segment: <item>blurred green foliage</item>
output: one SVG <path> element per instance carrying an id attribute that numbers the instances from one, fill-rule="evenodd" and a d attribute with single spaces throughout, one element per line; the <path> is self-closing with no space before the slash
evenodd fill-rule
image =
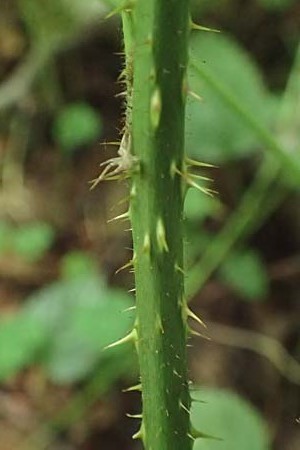
<path id="1" fill-rule="evenodd" d="M 61 258 L 60 265 L 60 272 L 63 279 L 75 279 L 79 277 L 83 277 L 92 275 L 96 276 L 98 272 L 98 268 L 95 259 L 92 254 L 79 250 L 74 250 L 67 253 Z"/>
<path id="2" fill-rule="evenodd" d="M 84 4 L 79 0 L 53 0 L 50 2 L 47 0 L 18 0 L 20 13 L 25 23 L 33 44 L 41 48 L 50 48 L 51 46 L 71 37 L 75 31 L 79 29 L 82 24 L 88 23 L 94 18 L 98 16 L 103 12 L 103 8 L 98 0 L 91 0 Z"/>
<path id="3" fill-rule="evenodd" d="M 269 280 L 265 267 L 257 252 L 250 250 L 242 251 L 232 251 L 230 255 L 224 261 L 220 269 L 221 279 L 231 286 L 234 290 L 244 298 L 250 300 L 265 300 L 268 294 Z"/>
<path id="4" fill-rule="evenodd" d="M 132 316 L 128 313 L 123 313 L 132 303 L 128 295 L 121 291 L 108 288 L 102 280 L 95 276 L 92 275 L 71 280 L 57 282 L 32 295 L 27 301 L 25 306 L 17 314 L 1 319 L 0 324 L 0 379 L 6 379 L 13 376 L 19 371 L 30 364 L 39 361 L 46 368 L 49 378 L 58 383 L 68 383 L 80 380 L 88 375 L 98 364 L 105 365 L 110 358 L 116 358 L 122 368 L 124 358 L 129 358 L 126 346 L 120 349 L 104 351 L 104 347 L 123 336 L 132 325 Z"/>
<path id="5" fill-rule="evenodd" d="M 192 220 L 202 221 L 209 217 L 216 216 L 221 211 L 222 207 L 218 200 L 214 197 L 212 197 L 205 195 L 199 195 L 199 192 L 195 189 L 189 189 L 185 198 L 184 209 L 187 220 L 194 221 Z"/>
<path id="6" fill-rule="evenodd" d="M 202 103 L 192 97 L 188 99 L 186 121 L 186 146 L 188 154 L 203 161 L 219 164 L 252 155 L 260 148 L 257 138 L 231 108 L 222 101 L 214 89 L 194 74 L 190 72 L 190 89 L 202 97 Z M 194 56 L 201 64 L 208 65 L 213 74 L 234 92 L 240 103 L 247 107 L 251 111 L 255 111 L 255 115 L 261 123 L 268 125 L 271 121 L 273 110 L 272 98 L 264 87 L 260 73 L 250 56 L 231 38 L 223 34 L 207 33 L 199 35 L 199 31 L 194 33 L 191 43 L 191 48 Z"/>
<path id="7" fill-rule="evenodd" d="M 191 416 L 194 427 L 209 435 L 222 439 L 223 441 L 207 438 L 195 440 L 194 450 L 202 450 L 200 449 L 212 450 L 270 450 L 270 443 L 267 429 L 260 415 L 253 407 L 240 397 L 233 393 L 224 390 L 203 388 L 198 388 L 200 389 L 192 394 L 193 398 L 196 399 L 192 407 Z"/>
<path id="8" fill-rule="evenodd" d="M 50 248 L 54 241 L 55 237 L 55 232 L 52 226 L 45 222 L 32 222 L 27 224 L 23 224 L 18 226 L 14 226 L 5 221 L 0 221 L 0 254 L 13 254 L 27 261 L 32 262 L 37 261 L 43 257 Z"/>
<path id="9" fill-rule="evenodd" d="M 94 109 L 86 103 L 78 102 L 66 106 L 61 110 L 57 112 L 53 126 L 53 137 L 64 153 L 72 153 L 77 147 L 90 144 L 99 139 L 102 131 L 102 120 Z"/>

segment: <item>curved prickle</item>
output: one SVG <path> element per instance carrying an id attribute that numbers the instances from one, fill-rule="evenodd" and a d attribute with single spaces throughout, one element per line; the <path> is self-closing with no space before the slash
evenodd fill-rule
<path id="1" fill-rule="evenodd" d="M 131 154 L 131 136 L 129 132 L 125 132 L 122 137 L 118 151 L 118 157 L 111 158 L 107 160 L 100 164 L 100 167 L 106 166 L 100 175 L 95 179 L 91 181 L 91 189 L 95 188 L 101 181 L 106 180 L 115 180 L 117 176 L 121 178 L 122 174 L 124 178 L 128 177 L 135 166 L 137 165 L 138 161 L 137 157 Z"/>

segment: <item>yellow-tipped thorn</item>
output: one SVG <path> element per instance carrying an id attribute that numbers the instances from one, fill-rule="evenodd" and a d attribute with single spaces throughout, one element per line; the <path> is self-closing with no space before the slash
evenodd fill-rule
<path id="1" fill-rule="evenodd" d="M 186 273 L 183 268 L 181 268 L 176 262 L 175 267 L 175 269 L 176 271 L 182 273 L 185 277 L 186 275 Z"/>
<path id="2" fill-rule="evenodd" d="M 118 146 L 119 147 L 121 143 L 121 141 L 110 141 L 106 142 L 103 142 L 99 144 L 105 146 L 109 145 L 116 146 Z"/>
<path id="3" fill-rule="evenodd" d="M 142 414 L 133 414 L 127 413 L 126 416 L 130 418 L 138 419 L 142 419 L 143 415 L 142 417 Z"/>
<path id="4" fill-rule="evenodd" d="M 186 412 L 187 412 L 188 415 L 190 415 L 190 411 L 180 400 L 179 402 L 179 406 Z"/>
<path id="5" fill-rule="evenodd" d="M 143 252 L 147 254 L 151 253 L 150 252 L 151 245 L 150 241 L 150 237 L 149 233 L 146 233 L 144 237 L 143 246 Z"/>
<path id="6" fill-rule="evenodd" d="M 188 157 L 186 157 L 185 160 L 186 164 L 188 165 L 200 167 L 215 168 L 219 167 L 218 166 L 207 163 L 202 162 L 192 159 Z"/>
<path id="7" fill-rule="evenodd" d="M 168 252 L 169 250 L 168 245 L 166 240 L 166 236 L 165 229 L 163 222 L 161 218 L 159 218 L 157 222 L 156 231 L 156 236 L 159 249 L 161 252 L 164 251 Z"/>
<path id="8" fill-rule="evenodd" d="M 135 304 L 134 306 L 129 307 L 122 311 L 124 312 L 128 312 L 136 309 L 136 308 Z"/>
<path id="9" fill-rule="evenodd" d="M 139 439 L 143 441 L 144 441 L 145 436 L 145 432 L 143 423 L 142 421 L 140 428 L 132 437 L 132 439 Z"/>
<path id="10" fill-rule="evenodd" d="M 141 391 L 142 389 L 142 385 L 141 383 L 130 387 L 123 390 L 122 392 L 126 392 Z"/>
<path id="11" fill-rule="evenodd" d="M 126 97 L 127 93 L 127 91 L 123 91 L 118 93 L 115 95 L 116 98 L 121 97 Z"/>
<path id="12" fill-rule="evenodd" d="M 207 27 L 197 24 L 191 21 L 191 29 L 194 30 L 209 32 L 220 33 L 220 30 Z"/>
<path id="13" fill-rule="evenodd" d="M 117 274 L 123 270 L 128 269 L 126 268 L 130 268 L 134 265 L 135 259 L 135 257 L 134 257 L 125 264 L 118 269 L 116 270 L 115 274 Z"/>
<path id="14" fill-rule="evenodd" d="M 195 188 L 203 193 L 212 197 L 215 196 L 212 194 L 216 193 L 212 190 L 207 188 L 205 188 L 201 186 L 195 182 L 189 177 L 186 177 L 186 181 L 188 185 Z"/>
<path id="15" fill-rule="evenodd" d="M 212 182 L 214 180 L 211 178 L 200 175 L 192 173 L 189 172 L 188 176 L 196 179 L 200 179 L 206 181 Z"/>
<path id="16" fill-rule="evenodd" d="M 193 440 L 195 440 L 199 438 L 206 439 L 211 439 L 221 441 L 224 439 L 217 437 L 216 437 L 212 435 L 205 433 L 199 431 L 193 427 L 191 427 L 190 433 L 187 435 Z"/>
<path id="17" fill-rule="evenodd" d="M 189 90 L 188 89 L 188 94 L 192 97 L 196 99 L 198 101 L 202 102 L 203 100 L 203 98 L 199 95 L 193 91 Z"/>
<path id="18" fill-rule="evenodd" d="M 210 342 L 211 338 L 190 328 L 189 329 L 189 333 L 194 336 L 200 337 L 206 340 L 209 340 Z"/>
<path id="19" fill-rule="evenodd" d="M 193 319 L 199 323 L 201 325 L 206 328 L 207 328 L 206 324 L 187 306 L 186 305 L 186 310 L 187 316 Z"/>
<path id="20" fill-rule="evenodd" d="M 136 433 L 132 435 L 132 439 L 134 440 L 138 440 L 137 439 L 143 440 L 143 435 L 141 429 L 139 429 Z"/>
<path id="21" fill-rule="evenodd" d="M 135 329 L 134 328 L 131 332 L 124 337 L 112 343 L 105 347 L 104 346 L 104 350 L 105 350 L 116 347 L 117 346 L 131 342 L 135 343 L 137 340 L 137 333 Z"/>
<path id="22" fill-rule="evenodd" d="M 129 211 L 126 211 L 126 212 L 117 216 L 113 218 L 108 220 L 107 223 L 109 223 L 120 220 L 128 220 L 130 219 L 130 215 Z"/>

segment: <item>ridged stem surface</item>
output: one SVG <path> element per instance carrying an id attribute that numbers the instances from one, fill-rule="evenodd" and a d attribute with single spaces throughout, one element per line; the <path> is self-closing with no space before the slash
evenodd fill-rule
<path id="1" fill-rule="evenodd" d="M 187 334 L 186 317 L 186 305 L 184 300 L 182 215 L 183 211 L 183 186 L 181 178 L 177 171 L 183 168 L 185 99 L 187 90 L 185 83 L 189 26 L 188 0 L 139 0 L 134 9 L 135 31 L 132 111 L 132 132 L 133 152 L 139 162 L 139 170 L 133 173 L 130 208 L 134 245 L 134 266 L 136 285 L 137 317 L 136 329 L 142 388 L 142 425 L 140 435 L 147 450 L 190 450 L 192 446 L 189 411 L 190 405 L 187 376 L 186 339 Z"/>

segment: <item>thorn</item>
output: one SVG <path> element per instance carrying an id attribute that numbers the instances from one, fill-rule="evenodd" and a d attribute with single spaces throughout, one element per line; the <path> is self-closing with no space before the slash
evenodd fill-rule
<path id="1" fill-rule="evenodd" d="M 98 177 L 89 181 L 90 185 L 91 183 L 90 190 L 93 190 L 100 182 L 104 180 L 106 181 L 123 180 L 130 177 L 129 176 L 129 175 L 123 172 L 122 173 L 116 172 L 113 170 L 110 174 L 109 170 L 110 172 L 112 165 L 109 161 L 111 161 L 115 158 L 113 158 L 110 160 L 104 162 L 108 164 Z"/>
<path id="2" fill-rule="evenodd" d="M 123 270 L 124 270 L 133 266 L 135 261 L 135 256 L 132 256 L 134 257 L 125 264 L 118 269 L 116 270 L 115 274 L 117 274 Z"/>
<path id="3" fill-rule="evenodd" d="M 156 322 L 159 330 L 160 330 L 163 335 L 164 333 L 164 328 L 162 323 L 161 316 L 157 315 L 157 320 Z"/>
<path id="4" fill-rule="evenodd" d="M 202 162 L 195 160 L 192 159 L 188 157 L 185 157 L 185 161 L 187 165 L 197 166 L 200 167 L 217 168 L 218 166 L 207 163 Z"/>
<path id="5" fill-rule="evenodd" d="M 186 176 L 186 181 L 188 185 L 197 189 L 203 193 L 211 197 L 215 196 L 213 194 L 217 192 L 208 188 L 205 188 L 201 186 L 197 183 L 192 180 L 189 176 Z"/>
<path id="6" fill-rule="evenodd" d="M 133 7 L 135 3 L 133 0 L 126 0 L 119 6 L 114 9 L 109 13 L 105 16 L 105 19 L 108 19 L 119 13 L 123 11 L 130 11 Z"/>
<path id="7" fill-rule="evenodd" d="M 136 186 L 137 185 L 133 184 L 132 185 L 130 193 L 130 199 L 131 199 L 135 198 L 137 193 Z"/>
<path id="8" fill-rule="evenodd" d="M 118 93 L 115 95 L 116 98 L 121 97 L 126 97 L 127 93 L 127 91 L 123 91 Z"/>
<path id="9" fill-rule="evenodd" d="M 126 343 L 133 342 L 133 343 L 137 342 L 137 333 L 135 327 L 131 332 L 124 337 L 112 343 L 105 347 L 104 346 L 104 350 L 105 350 L 121 345 Z"/>
<path id="10" fill-rule="evenodd" d="M 212 182 L 214 180 L 211 178 L 200 175 L 192 173 L 189 173 L 189 176 L 193 178 L 200 179 L 206 181 Z"/>
<path id="11" fill-rule="evenodd" d="M 108 145 L 117 146 L 119 147 L 121 143 L 121 141 L 107 141 L 109 142 L 104 141 L 106 142 L 101 142 L 100 145 L 106 146 Z"/>
<path id="12" fill-rule="evenodd" d="M 212 435 L 201 432 L 196 429 L 192 426 L 191 425 L 191 429 L 189 434 L 187 435 L 193 440 L 195 440 L 199 438 L 210 439 L 221 441 L 224 439 L 217 437 L 216 437 Z"/>
<path id="13" fill-rule="evenodd" d="M 182 375 L 179 374 L 175 368 L 173 370 L 173 374 L 177 376 L 178 378 L 182 378 Z"/>
<path id="14" fill-rule="evenodd" d="M 143 442 L 145 437 L 145 432 L 143 423 L 142 421 L 140 428 L 132 437 L 132 439 L 141 439 Z"/>
<path id="15" fill-rule="evenodd" d="M 200 31 L 211 32 L 220 33 L 220 30 L 207 27 L 197 24 L 192 21 L 190 22 L 191 28 L 192 30 L 196 30 Z"/>
<path id="16" fill-rule="evenodd" d="M 191 335 L 203 338 L 203 339 L 208 340 L 209 340 L 210 342 L 211 338 L 190 328 L 189 326 L 188 329 L 188 330 Z"/>
<path id="17" fill-rule="evenodd" d="M 143 436 L 140 428 L 136 433 L 132 435 L 132 439 L 135 440 L 139 439 L 143 440 Z"/>
<path id="18" fill-rule="evenodd" d="M 125 197 L 119 201 L 118 201 L 117 205 L 121 205 L 129 201 L 130 200 L 130 196 L 127 196 Z"/>
<path id="19" fill-rule="evenodd" d="M 195 403 L 207 404 L 207 402 L 202 400 L 196 399 L 192 397 L 191 396 L 191 401 Z"/>
<path id="20" fill-rule="evenodd" d="M 117 216 L 113 218 L 108 220 L 107 223 L 109 223 L 120 220 L 130 220 L 130 215 L 129 211 L 126 211 L 126 212 Z"/>
<path id="21" fill-rule="evenodd" d="M 195 91 L 188 90 L 188 94 L 192 97 L 201 102 L 203 101 L 203 97 L 202 97 L 194 92 Z"/>
<path id="22" fill-rule="evenodd" d="M 175 172 L 181 176 L 189 186 L 193 187 L 210 196 L 213 197 L 213 194 L 217 192 L 209 188 L 206 188 L 199 185 L 192 179 L 192 176 L 196 176 L 197 177 L 196 175 L 188 173 L 189 172 L 182 172 L 176 167 L 174 168 Z"/>
<path id="23" fill-rule="evenodd" d="M 122 311 L 124 312 L 128 312 L 136 309 L 136 308 L 135 304 L 134 306 L 129 307 Z"/>
<path id="24" fill-rule="evenodd" d="M 170 170 L 170 174 L 173 179 L 175 175 L 177 172 L 178 174 L 177 169 L 176 162 L 173 160 L 171 163 Z"/>
<path id="25" fill-rule="evenodd" d="M 136 292 L 136 288 L 135 287 L 129 290 L 128 289 L 128 293 Z"/>
<path id="26" fill-rule="evenodd" d="M 176 271 L 182 273 L 185 277 L 186 275 L 186 273 L 183 268 L 181 268 L 176 262 L 175 264 L 175 269 Z"/>
<path id="27" fill-rule="evenodd" d="M 124 392 L 140 391 L 142 390 L 142 385 L 141 383 L 130 387 L 123 390 L 122 391 L 122 392 L 126 393 Z"/>
<path id="28" fill-rule="evenodd" d="M 142 417 L 142 414 L 131 414 L 127 413 L 126 416 L 130 418 L 138 419 L 142 419 L 143 415 Z"/>
<path id="29" fill-rule="evenodd" d="M 156 236 L 159 249 L 161 252 L 164 251 L 168 252 L 169 250 L 167 243 L 166 238 L 165 230 L 163 222 L 161 218 L 159 218 L 157 222 L 156 231 Z"/>
<path id="30" fill-rule="evenodd" d="M 207 328 L 206 324 L 186 305 L 185 307 L 186 309 L 187 316 L 193 319 L 199 323 L 201 325 L 206 328 Z"/>
<path id="31" fill-rule="evenodd" d="M 190 415 L 190 410 L 180 401 L 179 400 L 179 405 L 183 410 L 187 412 L 188 415 Z"/>
<path id="32" fill-rule="evenodd" d="M 146 233 L 144 237 L 143 248 L 143 252 L 149 254 L 150 252 L 150 248 L 151 246 L 150 241 L 150 237 L 149 233 Z"/>
<path id="33" fill-rule="evenodd" d="M 153 128 L 155 129 L 157 128 L 159 124 L 162 106 L 161 96 L 160 91 L 157 87 L 153 93 L 151 98 L 150 115 Z"/>

